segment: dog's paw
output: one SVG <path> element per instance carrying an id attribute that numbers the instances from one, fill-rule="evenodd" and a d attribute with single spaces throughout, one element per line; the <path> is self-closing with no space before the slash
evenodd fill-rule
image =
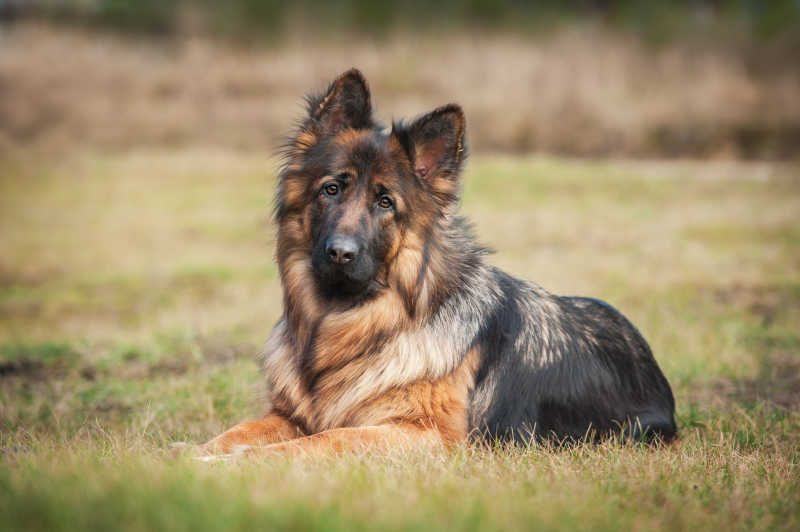
<path id="1" fill-rule="evenodd" d="M 193 459 L 201 462 L 206 463 L 226 462 L 231 460 L 236 457 L 232 454 L 218 454 L 214 455 L 206 455 L 194 456 Z"/>
<path id="2" fill-rule="evenodd" d="M 204 462 L 211 462 L 226 461 L 246 455 L 251 452 L 254 447 L 250 445 L 235 445 L 228 449 L 222 449 L 212 441 L 205 444 L 195 444 L 187 442 L 174 442 L 170 444 L 170 449 L 173 455 L 177 457 L 189 457 Z"/>
<path id="3" fill-rule="evenodd" d="M 243 457 L 250 453 L 254 446 L 246 445 L 237 445 L 232 448 L 231 452 L 225 453 L 221 453 L 205 452 L 204 454 L 193 456 L 197 460 L 206 463 L 221 462 L 225 462 L 237 459 L 238 458 Z"/>
<path id="4" fill-rule="evenodd" d="M 169 446 L 169 453 L 176 458 L 198 456 L 205 453 L 201 450 L 202 446 L 189 442 L 172 442 Z"/>
<path id="5" fill-rule="evenodd" d="M 182 457 L 201 459 L 206 457 L 225 456 L 231 453 L 221 449 L 217 446 L 211 444 L 211 442 L 204 444 L 197 444 L 189 442 L 174 442 L 170 444 L 170 450 L 172 455 L 177 458 Z"/>

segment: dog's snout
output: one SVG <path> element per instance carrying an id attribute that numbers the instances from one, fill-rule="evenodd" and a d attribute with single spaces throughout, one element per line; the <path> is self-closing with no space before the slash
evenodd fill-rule
<path id="1" fill-rule="evenodd" d="M 326 241 L 326 253 L 330 261 L 337 264 L 345 264 L 354 260 L 359 252 L 359 246 L 355 239 L 351 237 L 341 236 L 333 236 Z"/>

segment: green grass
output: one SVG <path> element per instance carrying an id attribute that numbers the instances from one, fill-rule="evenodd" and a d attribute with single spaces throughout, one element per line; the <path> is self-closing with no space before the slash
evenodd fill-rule
<path id="1" fill-rule="evenodd" d="M 800 212 L 800 178 L 796 167 L 730 163 L 597 162 L 538 158 L 473 157 L 466 177 L 463 210 L 474 219 L 480 239 L 497 251 L 491 261 L 558 293 L 591 295 L 610 301 L 628 315 L 647 337 L 675 392 L 682 440 L 664 449 L 608 444 L 563 450 L 462 447 L 451 453 L 416 453 L 293 461 L 281 458 L 207 465 L 169 451 L 172 441 L 202 441 L 234 423 L 259 413 L 258 350 L 280 312 L 280 287 L 272 257 L 274 243 L 269 215 L 274 166 L 252 155 L 187 150 L 179 152 L 141 152 L 72 159 L 59 163 L 0 163 L 0 530 L 133 530 L 363 530 L 695 529 L 700 530 L 798 529 L 800 523 L 800 251 L 796 218 Z"/>

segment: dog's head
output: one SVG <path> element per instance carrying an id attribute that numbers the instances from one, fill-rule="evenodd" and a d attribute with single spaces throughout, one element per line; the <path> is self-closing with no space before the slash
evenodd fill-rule
<path id="1" fill-rule="evenodd" d="M 458 105 L 443 106 L 410 122 L 395 123 L 390 131 L 383 130 L 373 119 L 368 83 L 358 70 L 350 70 L 333 81 L 326 92 L 308 98 L 308 114 L 302 121 L 297 133 L 286 145 L 286 163 L 281 175 L 275 214 L 279 225 L 278 257 L 285 283 L 312 282 L 317 295 L 325 300 L 350 302 L 368 297 L 392 285 L 393 268 L 425 268 L 421 242 L 436 220 L 447 215 L 458 194 L 460 168 L 465 156 L 464 145 L 465 118 Z M 416 265 L 399 264 L 401 251 L 409 246 L 417 249 Z M 403 275 L 409 283 L 417 272 L 406 271 Z"/>

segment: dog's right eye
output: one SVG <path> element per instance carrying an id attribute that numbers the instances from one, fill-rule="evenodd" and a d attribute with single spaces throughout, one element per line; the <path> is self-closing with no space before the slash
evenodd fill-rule
<path id="1" fill-rule="evenodd" d="M 323 188 L 325 194 L 329 196 L 334 196 L 338 194 L 339 190 L 339 185 L 338 185 L 334 183 L 330 183 L 330 184 L 325 185 L 324 190 Z"/>

